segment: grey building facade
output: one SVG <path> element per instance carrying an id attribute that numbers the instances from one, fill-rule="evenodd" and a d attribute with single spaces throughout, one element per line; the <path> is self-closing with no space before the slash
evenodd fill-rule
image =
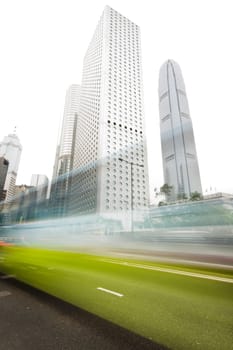
<path id="1" fill-rule="evenodd" d="M 79 109 L 80 91 L 80 86 L 76 84 L 72 84 L 68 89 L 66 93 L 64 112 L 62 126 L 61 130 L 59 143 L 56 150 L 55 163 L 54 162 L 52 185 L 51 183 L 50 200 L 50 205 L 52 209 L 54 216 L 61 216 L 66 215 L 69 209 L 70 195 L 71 176 L 71 172 L 73 168 L 74 155 L 75 149 L 75 142 Z"/>
<path id="2" fill-rule="evenodd" d="M 6 179 L 9 163 L 10 162 L 3 157 L 0 157 L 0 201 L 1 201 L 5 200 L 6 192 L 6 190 L 4 190 L 4 187 Z"/>
<path id="3" fill-rule="evenodd" d="M 160 70 L 159 83 L 159 99 L 160 121 L 160 129 L 162 153 L 164 178 L 164 182 L 172 187 L 171 194 L 167 197 L 167 201 L 179 199 L 186 197 L 190 197 L 191 193 L 196 191 L 202 194 L 201 182 L 197 156 L 195 143 L 192 123 L 190 115 L 185 86 L 181 70 L 178 64 L 172 60 L 169 60 L 162 65 Z"/>
<path id="4" fill-rule="evenodd" d="M 73 167 L 74 149 L 74 143 L 76 132 L 76 128 L 79 109 L 80 90 L 80 86 L 76 84 L 72 84 L 68 89 L 66 93 L 64 112 L 59 145 L 58 147 L 55 160 L 53 176 L 55 178 L 63 174 L 67 173 L 71 171 Z"/>

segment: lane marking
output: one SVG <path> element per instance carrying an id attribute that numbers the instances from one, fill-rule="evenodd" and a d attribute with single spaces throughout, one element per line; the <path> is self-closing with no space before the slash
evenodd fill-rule
<path id="1" fill-rule="evenodd" d="M 107 293 L 112 294 L 119 297 L 123 297 L 124 295 L 120 293 L 113 291 L 100 287 L 99 287 L 96 289 Z"/>
<path id="2" fill-rule="evenodd" d="M 158 267 L 133 263 L 123 262 L 119 262 L 114 260 L 110 260 L 102 259 L 100 260 L 109 263 L 138 268 L 157 271 L 164 272 L 181 275 L 205 279 L 213 280 L 221 282 L 229 283 L 233 283 L 233 279 L 224 277 L 209 275 L 199 273 L 195 273 L 186 271 L 173 269 Z"/>
<path id="3" fill-rule="evenodd" d="M 4 280 L 5 279 L 15 278 L 17 276 L 15 275 L 4 275 L 0 277 L 0 278 Z"/>
<path id="4" fill-rule="evenodd" d="M 0 298 L 3 297 L 5 297 L 11 295 L 12 293 L 8 291 L 0 291 Z"/>

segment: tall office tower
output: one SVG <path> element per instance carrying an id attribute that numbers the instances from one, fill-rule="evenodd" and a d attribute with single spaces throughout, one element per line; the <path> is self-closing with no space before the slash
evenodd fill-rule
<path id="1" fill-rule="evenodd" d="M 9 165 L 5 183 L 4 188 L 5 191 L 6 189 L 6 200 L 11 198 L 15 193 L 15 186 L 18 169 L 19 164 L 22 150 L 22 147 L 19 140 L 18 136 L 15 134 L 9 134 L 8 136 L 4 137 L 3 141 L 0 144 L 0 157 L 3 157 L 9 161 Z"/>
<path id="2" fill-rule="evenodd" d="M 7 174 L 9 163 L 4 157 L 0 157 L 0 201 L 1 201 L 5 200 L 6 192 L 4 189 L 5 182 Z"/>
<path id="3" fill-rule="evenodd" d="M 30 187 L 31 186 L 35 187 L 42 186 L 47 186 L 48 184 L 48 177 L 46 175 L 40 174 L 32 174 L 31 179 Z"/>
<path id="4" fill-rule="evenodd" d="M 58 165 L 60 150 L 60 146 L 59 143 L 56 147 L 56 151 L 54 164 L 53 169 L 52 179 L 56 178 L 58 173 Z"/>
<path id="5" fill-rule="evenodd" d="M 80 100 L 80 111 L 77 132 L 74 165 L 77 175 L 73 177 L 73 206 L 74 212 L 117 213 L 122 213 L 134 208 L 134 210 L 148 206 L 148 180 L 147 155 L 145 135 L 143 95 L 141 60 L 140 33 L 140 28 L 135 24 L 108 6 L 106 6 L 98 24 L 84 59 L 83 73 Z"/>
<path id="6" fill-rule="evenodd" d="M 161 67 L 159 79 L 159 97 L 160 119 L 160 128 L 163 164 L 164 178 L 164 182 L 173 187 L 171 194 L 167 199 L 174 200 L 187 196 L 189 197 L 191 193 L 196 191 L 202 193 L 201 183 L 198 163 L 192 124 L 190 116 L 188 102 L 181 70 L 178 64 L 172 60 L 168 60 Z"/>
<path id="7" fill-rule="evenodd" d="M 66 95 L 63 119 L 62 125 L 59 145 L 57 147 L 54 167 L 53 172 L 53 179 L 50 193 L 51 205 L 56 216 L 57 215 L 62 215 L 66 213 L 67 209 L 67 205 L 69 201 L 69 197 L 70 185 L 71 181 L 70 172 L 73 168 L 74 153 L 74 149 L 79 109 L 80 93 L 80 85 L 73 84 L 68 88 Z"/>
<path id="8" fill-rule="evenodd" d="M 66 95 L 64 111 L 63 120 L 61 131 L 60 142 L 58 147 L 55 161 L 54 172 L 53 176 L 56 177 L 63 174 L 67 173 L 71 171 L 73 167 L 74 147 L 74 141 L 76 133 L 76 129 L 78 113 L 79 108 L 80 92 L 80 85 L 72 84 L 68 89 Z"/>
<path id="9" fill-rule="evenodd" d="M 32 186 L 36 188 L 37 196 L 37 201 L 45 200 L 47 196 L 48 186 L 48 178 L 46 175 L 40 174 L 33 174 L 32 173 L 30 186 Z"/>

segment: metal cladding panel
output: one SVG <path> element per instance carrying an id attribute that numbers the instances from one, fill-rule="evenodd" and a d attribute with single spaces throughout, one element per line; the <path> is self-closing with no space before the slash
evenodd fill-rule
<path id="1" fill-rule="evenodd" d="M 164 174 L 164 181 L 173 187 L 173 193 L 170 199 L 174 200 L 181 194 L 185 194 L 189 196 L 192 192 L 197 191 L 202 193 L 200 176 L 196 152 L 192 123 L 189 113 L 189 108 L 186 94 L 184 81 L 182 75 L 181 70 L 178 64 L 172 60 L 169 60 L 162 65 L 160 72 L 159 83 L 160 113 L 160 127 L 162 151 Z"/>

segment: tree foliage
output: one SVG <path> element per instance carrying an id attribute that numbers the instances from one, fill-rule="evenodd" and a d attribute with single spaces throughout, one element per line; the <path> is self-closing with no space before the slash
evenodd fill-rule
<path id="1" fill-rule="evenodd" d="M 160 188 L 160 192 L 163 193 L 168 196 L 170 195 L 172 190 L 173 186 L 171 186 L 166 183 L 161 187 Z"/>
<path id="2" fill-rule="evenodd" d="M 201 200 L 203 198 L 201 193 L 197 192 L 199 191 L 195 191 L 191 193 L 190 196 L 190 200 L 193 201 Z"/>

